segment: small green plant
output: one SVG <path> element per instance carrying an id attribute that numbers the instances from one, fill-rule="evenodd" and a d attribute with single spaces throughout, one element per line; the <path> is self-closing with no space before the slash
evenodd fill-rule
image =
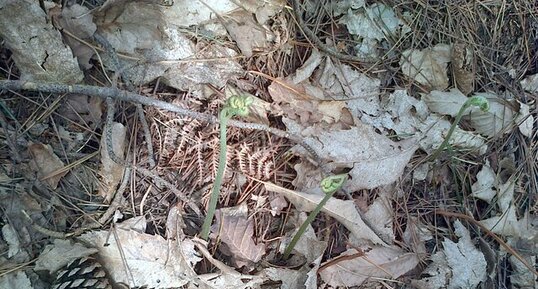
<path id="1" fill-rule="evenodd" d="M 485 97 L 481 96 L 473 96 L 467 100 L 462 106 L 458 112 L 454 121 L 449 130 L 447 135 L 444 140 L 431 156 L 430 160 L 436 159 L 439 155 L 445 148 L 448 144 L 453 133 L 456 127 L 460 121 L 463 116 L 465 112 L 469 107 L 474 106 L 479 107 L 483 111 L 489 111 L 489 102 Z"/>
<path id="2" fill-rule="evenodd" d="M 330 176 L 323 179 L 320 184 L 322 190 L 325 194 L 324 198 L 320 202 L 303 223 L 286 248 L 283 255 L 284 260 L 288 259 L 292 251 L 299 240 L 310 223 L 312 222 L 323 207 L 336 191 L 342 187 L 344 183 L 347 179 L 347 174 L 340 174 L 338 175 Z"/>
<path id="3" fill-rule="evenodd" d="M 224 172 L 226 164 L 226 156 L 227 146 L 226 142 L 227 122 L 235 115 L 243 117 L 247 116 L 249 112 L 249 107 L 254 100 L 248 96 L 237 96 L 237 95 L 229 98 L 220 113 L 219 118 L 220 125 L 219 152 L 219 159 L 217 172 L 214 185 L 213 186 L 210 198 L 207 215 L 202 226 L 201 237 L 202 239 L 207 240 L 209 236 L 210 228 L 215 212 L 218 200 Z"/>

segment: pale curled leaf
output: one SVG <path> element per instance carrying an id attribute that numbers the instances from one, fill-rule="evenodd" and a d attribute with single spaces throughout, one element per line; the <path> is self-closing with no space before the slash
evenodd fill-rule
<path id="1" fill-rule="evenodd" d="M 376 152 L 376 156 L 372 158 L 366 158 L 360 161 L 356 161 L 352 169 L 349 173 L 351 177 L 350 181 L 346 183 L 345 188 L 352 191 L 365 188 L 370 189 L 393 183 L 399 179 L 404 169 L 418 147 L 413 138 L 408 140 L 402 141 L 386 146 L 381 142 L 378 143 L 380 150 Z M 382 156 L 382 149 L 386 155 Z"/>
<path id="2" fill-rule="evenodd" d="M 453 88 L 448 92 L 434 90 L 427 94 L 423 96 L 423 99 L 427 105 L 430 110 L 436 113 L 443 115 L 449 115 L 455 117 L 468 98 L 457 89 Z"/>
<path id="3" fill-rule="evenodd" d="M 515 114 L 511 106 L 507 105 L 505 101 L 500 98 L 495 94 L 485 92 L 487 93 L 476 93 L 475 96 L 481 96 L 486 98 L 489 102 L 489 111 L 483 111 L 477 108 L 471 109 L 471 113 L 468 117 L 473 127 L 481 134 L 490 137 L 502 132 L 506 133 L 509 132 L 508 128 L 514 124 Z"/>
<path id="4" fill-rule="evenodd" d="M 304 232 L 294 248 L 294 256 L 303 256 L 306 258 L 306 262 L 297 270 L 269 270 L 272 268 L 266 269 L 269 278 L 276 281 L 281 280 L 283 288 L 300 288 L 313 289 L 317 288 L 317 273 L 324 253 L 327 247 L 327 241 L 320 241 L 311 225 L 308 225 L 306 230 Z M 297 232 L 299 227 L 306 221 L 307 217 L 304 212 L 300 212 L 297 216 L 297 218 L 291 218 L 292 223 L 297 229 L 287 233 L 285 240 L 281 244 L 279 251 L 283 252 L 285 247 L 287 247 L 292 238 Z M 284 275 L 274 275 L 278 272 Z"/>
<path id="5" fill-rule="evenodd" d="M 321 54 L 317 49 L 313 49 L 311 54 L 301 67 L 297 68 L 294 73 L 288 78 L 290 82 L 294 84 L 298 84 L 310 78 L 315 70 L 320 64 L 322 60 Z"/>
<path id="6" fill-rule="evenodd" d="M 373 116 L 377 116 L 381 112 L 379 95 L 380 93 L 380 80 L 359 72 L 351 66 L 347 65 L 335 65 L 328 59 L 322 76 L 319 81 L 322 86 L 330 95 L 329 99 L 333 99 L 333 95 L 340 96 L 337 100 L 346 100 L 347 107 L 351 112 L 352 115 L 358 118 L 363 114 L 367 114 Z"/>
<path id="7" fill-rule="evenodd" d="M 332 197 L 324 206 L 321 211 L 329 215 L 337 220 L 347 228 L 356 238 L 368 240 L 376 244 L 387 245 L 376 233 L 365 224 L 352 201 L 343 201 Z M 296 208 L 301 211 L 308 212 L 312 211 L 322 199 L 324 197 L 320 195 L 307 194 L 302 192 L 294 191 L 267 182 L 263 182 L 267 190 L 283 194 L 289 201 L 293 203 Z"/>
<path id="8" fill-rule="evenodd" d="M 417 266 L 420 260 L 417 254 L 411 253 L 406 253 L 399 248 L 385 247 L 375 247 L 363 249 L 364 256 L 355 249 L 349 249 L 337 258 L 357 254 L 350 259 L 345 259 L 338 261 L 320 271 L 321 278 L 331 286 L 359 286 L 368 279 L 377 278 L 384 278 L 395 279 L 411 270 Z M 328 263 L 336 260 L 332 260 L 327 262 Z"/>
<path id="9" fill-rule="evenodd" d="M 216 223 L 218 226 L 219 237 L 222 242 L 226 244 L 236 263 L 237 267 L 247 266 L 251 262 L 258 262 L 265 253 L 265 248 L 264 244 L 255 244 L 253 238 L 253 220 L 248 218 L 248 209 L 246 203 L 243 203 L 236 207 L 219 209 L 216 213 Z"/>
<path id="10" fill-rule="evenodd" d="M 236 59 L 237 54 L 234 50 L 214 43 L 196 44 L 184 34 L 179 32 L 175 25 L 193 17 L 198 18 L 213 17 L 214 13 L 200 2 L 176 3 L 172 6 L 163 8 L 159 5 L 129 1 L 125 3 L 120 14 L 116 17 L 111 17 L 106 13 L 98 13 L 95 20 L 99 27 L 102 34 L 118 52 L 126 52 L 137 58 L 148 60 L 143 63 L 136 60 L 120 58 L 120 65 L 125 68 L 125 72 L 134 84 L 143 84 L 160 77 L 162 81 L 168 85 L 181 90 L 192 91 L 199 88 L 203 84 L 211 84 L 217 87 L 224 87 L 230 78 L 237 77 L 244 72 Z M 229 2 L 226 9 L 228 11 L 238 6 Z M 204 7 L 197 10 L 192 10 L 193 7 Z M 110 66 L 113 71 L 116 67 Z M 188 58 L 188 61 L 181 61 Z M 192 11 L 192 15 L 188 11 Z"/>
<path id="11" fill-rule="evenodd" d="M 364 9 L 354 10 L 349 9 L 347 15 L 341 20 L 347 27 L 350 33 L 359 36 L 363 38 L 381 40 L 387 38 L 394 37 L 396 34 L 398 29 L 405 25 L 396 15 L 392 8 L 380 3 L 367 6 Z"/>
<path id="12" fill-rule="evenodd" d="M 424 137 L 419 140 L 420 145 L 425 151 L 430 152 L 438 148 L 439 146 L 444 140 L 452 124 L 447 119 L 443 118 L 436 114 L 431 114 L 421 125 L 420 130 L 424 133 Z M 459 148 L 478 150 L 480 154 L 486 153 L 487 146 L 485 143 L 485 139 L 481 136 L 472 132 L 463 130 L 457 125 L 449 142 L 450 146 L 455 146 Z"/>
<path id="13" fill-rule="evenodd" d="M 459 241 L 456 243 L 447 238 L 443 242 L 443 250 L 437 252 L 430 257 L 431 262 L 421 275 L 425 276 L 419 280 L 412 280 L 411 283 L 414 287 L 425 289 L 441 289 L 448 288 L 452 289 L 467 288 L 476 288 L 486 277 L 486 270 L 487 264 L 483 253 L 474 247 L 473 243 L 470 238 L 468 230 L 457 220 L 454 224 L 456 234 L 460 237 Z"/>
<path id="14" fill-rule="evenodd" d="M 512 273 L 510 279 L 513 288 L 538 288 L 538 281 L 535 275 L 532 271 L 513 255 L 509 257 L 509 261 L 512 267 Z M 524 258 L 526 259 L 527 263 L 537 265 L 536 260 L 536 253 L 528 252 Z"/>
<path id="15" fill-rule="evenodd" d="M 428 48 L 421 50 L 404 50 L 400 59 L 400 64 L 403 74 L 432 89 L 442 90 L 448 87 L 447 64 L 451 58 L 451 45 L 443 44 L 438 44 L 432 48 Z"/>
<path id="16" fill-rule="evenodd" d="M 365 114 L 361 119 L 364 122 L 382 131 L 392 130 L 403 137 L 417 132 L 417 130 L 420 126 L 421 120 L 425 119 L 429 113 L 424 101 L 409 96 L 406 90 L 399 89 L 391 93 L 383 103 L 382 108 L 383 113 L 377 116 L 369 116 Z"/>
<path id="17" fill-rule="evenodd" d="M 537 92 L 538 90 L 538 74 L 534 74 L 528 76 L 520 82 L 521 85 L 523 89 L 529 92 Z"/>
<path id="18" fill-rule="evenodd" d="M 401 175 L 410 158 L 418 147 L 414 138 L 398 142 L 394 142 L 387 137 L 375 132 L 373 128 L 357 120 L 355 126 L 348 129 L 325 130 L 316 126 L 305 129 L 295 121 L 287 118 L 282 118 L 290 133 L 303 135 L 305 142 L 316 151 L 321 160 L 329 162 L 336 168 L 351 168 L 350 178 L 343 187 L 351 191 L 363 189 L 370 189 L 395 182 Z"/>
<path id="19" fill-rule="evenodd" d="M 470 237 L 469 232 L 457 219 L 454 223 L 456 233 L 460 238 L 457 244 L 446 238 L 443 242 L 443 247 L 447 262 L 452 271 L 452 276 L 448 288 L 454 289 L 461 288 L 474 288 L 486 278 L 486 270 L 487 264 L 484 256 L 482 252 L 474 247 Z"/>
<path id="20" fill-rule="evenodd" d="M 277 281 L 281 281 L 282 283 L 280 289 L 290 289 L 301 288 L 304 284 L 305 274 L 300 270 L 295 270 L 284 268 L 270 267 L 263 270 L 270 280 Z"/>
<path id="21" fill-rule="evenodd" d="M 72 94 L 61 103 L 60 107 L 58 112 L 62 115 L 75 122 L 79 122 L 83 121 L 91 128 L 95 128 L 100 125 L 103 112 L 103 102 L 101 98 L 95 96 L 91 96 L 79 94 Z"/>
<path id="22" fill-rule="evenodd" d="M 487 92 L 473 94 L 472 97 L 484 97 L 489 103 L 489 109 L 485 111 L 477 107 L 472 106 L 464 112 L 464 117 L 469 120 L 478 133 L 490 137 L 504 130 L 514 123 L 515 113 L 509 104 L 508 106 L 506 101 L 500 98 L 495 94 Z M 451 89 L 449 92 L 433 91 L 423 97 L 430 110 L 440 114 L 456 117 L 460 109 L 469 98 L 464 95 L 457 89 Z"/>
<path id="23" fill-rule="evenodd" d="M 14 272 L 7 272 L 1 276 L 0 277 L 0 288 L 7 288 L 28 289 L 33 289 L 35 288 L 32 284 L 31 280 L 23 270 L 17 270 Z"/>
<path id="24" fill-rule="evenodd" d="M 199 275 L 196 276 L 196 282 L 191 283 L 188 288 L 213 288 L 217 289 L 224 288 L 236 289 L 259 288 L 259 285 L 266 280 L 266 276 L 254 275 L 250 275 L 242 274 L 236 271 L 222 262 L 214 258 L 207 248 L 207 242 L 198 238 L 194 238 L 192 241 L 201 254 L 212 264 L 219 269 L 220 273 L 211 273 Z M 201 287 L 199 283 L 203 283 Z"/>
<path id="25" fill-rule="evenodd" d="M 521 226 L 522 222 L 518 221 L 514 204 L 514 196 L 515 182 L 509 179 L 506 183 L 499 185 L 496 191 L 497 200 L 496 198 L 497 215 L 480 221 L 481 224 L 494 233 L 505 236 L 521 236 L 526 233 Z"/>
<path id="26" fill-rule="evenodd" d="M 305 257 L 307 262 L 313 264 L 321 257 L 325 251 L 327 247 L 327 241 L 320 241 L 311 225 L 308 225 L 306 229 L 299 240 L 295 246 L 293 251 Z M 287 235 L 285 239 L 281 244 L 279 251 L 284 252 L 286 248 L 299 229 L 302 224 L 306 221 L 307 217 L 306 213 L 300 212 L 297 217 L 292 219 L 293 223 L 297 230 L 290 231 Z M 318 266 L 321 260 L 317 264 Z"/>
<path id="27" fill-rule="evenodd" d="M 472 196 L 483 200 L 491 204 L 493 198 L 497 194 L 495 189 L 497 180 L 496 176 L 494 172 L 488 164 L 484 164 L 482 168 L 477 175 L 477 182 L 473 183 L 471 188 L 472 190 Z"/>
<path id="28" fill-rule="evenodd" d="M 516 124 L 520 124 L 518 127 L 520 132 L 525 136 L 529 138 L 532 136 L 533 132 L 534 116 L 530 113 L 531 107 L 527 104 L 523 104 L 525 103 L 518 102 L 518 103 L 520 107 L 519 112 L 515 120 Z"/>

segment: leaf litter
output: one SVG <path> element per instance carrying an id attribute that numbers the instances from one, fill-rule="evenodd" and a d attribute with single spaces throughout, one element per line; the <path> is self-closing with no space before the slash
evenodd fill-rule
<path id="1" fill-rule="evenodd" d="M 485 250 L 474 247 L 472 237 L 484 242 L 479 232 L 469 232 L 459 220 L 438 223 L 426 208 L 457 208 L 477 213 L 477 224 L 507 240 L 507 246 L 531 248 L 536 236 L 531 197 L 522 202 L 518 196 L 531 190 L 533 176 L 506 169 L 503 157 L 515 159 L 523 154 L 518 146 L 494 153 L 496 142 L 518 133 L 528 142 L 535 134 L 535 105 L 523 91 L 536 92 L 536 75 L 508 67 L 510 82 L 521 84 L 515 88 L 484 86 L 484 73 L 475 64 L 486 56 L 471 42 L 449 37 L 416 45 L 407 43 L 422 15 L 404 5 L 343 1 L 328 5 L 336 33 L 344 29 L 353 43 L 330 37 L 321 42 L 352 53 L 364 61 L 392 63 L 372 70 L 329 56 L 323 48 L 303 55 L 301 40 L 288 41 L 295 33 L 285 1 L 195 1 L 191 3 L 171 1 L 109 1 L 95 9 L 77 4 L 64 7 L 46 3 L 50 24 L 38 4 L 0 2 L 5 16 L 0 33 L 22 79 L 72 83 L 82 82 L 82 70 L 98 83 L 106 79 L 117 85 L 117 75 L 124 73 L 145 94 L 216 115 L 224 100 L 217 95 L 251 94 L 257 109 L 245 121 L 285 127 L 287 133 L 298 136 L 317 153 L 313 155 L 297 144 L 284 159 L 274 150 L 250 150 L 256 135 L 239 136 L 233 131 L 227 142 L 243 142 L 242 149 L 228 160 L 226 180 L 234 185 L 223 191 L 210 245 L 196 238 L 197 222 L 172 195 L 185 194 L 204 201 L 202 186 L 183 187 L 196 181 L 187 176 L 192 165 L 180 167 L 162 158 L 153 173 L 164 175 L 168 166 L 174 169 L 171 185 L 151 176 L 135 176 L 128 191 L 131 209 L 124 198 L 114 214 L 111 231 L 96 229 L 69 241 L 55 240 L 41 253 L 33 270 L 54 272 L 70 260 L 97 253 L 115 282 L 158 288 L 257 288 L 272 279 L 280 288 L 371 287 L 378 281 L 410 279 L 417 288 L 477 288 L 496 276 L 486 273 Z M 27 248 L 37 233 L 23 219 L 22 209 L 37 224 L 66 230 L 96 221 L 102 202 L 109 203 L 122 186 L 125 165 L 111 161 L 101 130 L 103 103 L 91 96 L 77 95 L 48 108 L 47 98 L 31 98 L 42 116 L 19 114 L 23 121 L 30 121 L 31 143 L 24 134 L 14 139 L 20 123 L 13 118 L 13 97 L 0 101 L 0 109 L 9 117 L 1 123 L 11 150 L 18 145 L 29 148 L 20 169 L 4 162 L 1 169 L 33 181 L 37 191 L 27 182 L 8 187 L 19 194 L 11 197 L 0 185 L 5 224 L 2 228 L 2 246 L 8 248 L 4 262 L 27 262 L 36 255 Z M 212 179 L 206 155 L 216 157 L 213 127 L 185 118 L 170 120 L 168 111 L 145 109 L 153 121 L 150 132 L 159 154 L 172 147 L 178 151 L 190 146 L 202 183 Z M 331 198 L 322 210 L 325 216 L 309 226 L 293 252 L 300 265 L 280 267 L 272 264 L 323 196 L 318 184 L 326 175 L 344 172 L 350 176 L 339 196 Z M 137 123 L 130 122 L 131 111 L 123 105 L 112 130 L 112 146 L 116 155 L 133 154 L 142 165 L 149 155 L 138 147 Z M 518 288 L 535 286 L 532 249 L 518 257 L 500 249 L 499 258 L 506 258 L 514 270 L 510 282 Z M 446 151 L 438 160 L 416 161 L 434 152 L 444 141 L 462 104 L 471 96 L 483 96 L 491 103 L 488 112 L 470 108 L 455 128 Z M 101 156 L 88 167 L 101 177 L 100 184 L 80 180 L 77 159 L 100 146 Z M 0 285 L 36 288 L 32 269 L 0 276 Z M 479 200 L 471 210 L 443 195 L 439 201 L 437 187 L 453 197 L 454 190 Z M 120 58 L 119 64 L 92 41 L 96 31 L 106 38 Z M 468 190 L 456 188 L 447 172 L 449 167 L 457 176 L 464 162 Z M 307 18 L 322 12 L 314 1 L 304 1 Z M 246 155 L 259 174 L 249 174 L 240 165 Z M 79 221 L 68 219 L 68 215 L 93 206 Z M 75 184 L 77 194 L 54 195 Z M 12 17 L 17 9 L 32 11 L 22 18 Z M 276 147 L 284 144 L 269 137 L 262 142 Z M 70 209 L 54 210 L 50 208 L 75 201 Z M 443 240 L 436 250 L 425 243 Z M 407 185 L 410 172 L 417 187 Z M 423 33 L 425 38 L 435 37 L 435 33 Z M 288 165 L 288 172 L 274 173 Z M 487 203 L 487 213 L 482 213 L 482 204 Z M 265 174 L 265 181 L 253 180 Z M 172 194 L 166 187 L 176 187 Z"/>

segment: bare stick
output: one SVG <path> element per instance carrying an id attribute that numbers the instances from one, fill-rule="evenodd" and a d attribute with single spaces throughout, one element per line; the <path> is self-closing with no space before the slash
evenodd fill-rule
<path id="1" fill-rule="evenodd" d="M 152 106 L 182 115 L 183 116 L 211 123 L 218 123 L 217 117 L 212 115 L 197 112 L 182 108 L 178 106 L 167 102 L 119 89 L 84 85 L 71 85 L 33 82 L 28 81 L 8 80 L 0 80 L 0 89 L 21 90 L 36 91 L 54 93 L 68 93 L 83 94 L 95 96 L 105 99 L 108 97 L 118 100 L 136 103 L 143 105 Z M 311 147 L 303 141 L 301 137 L 292 135 L 287 132 L 261 124 L 243 122 L 234 120 L 230 120 L 227 125 L 245 129 L 261 130 L 266 131 L 280 137 L 287 138 L 303 146 L 309 153 L 313 154 L 313 158 L 318 161 L 319 157 Z"/>
<path id="2" fill-rule="evenodd" d="M 135 88 L 121 65 L 117 54 L 115 50 L 107 39 L 102 36 L 98 33 L 94 33 L 94 39 L 100 44 L 104 47 L 109 57 L 112 61 L 112 64 L 117 73 L 119 73 L 129 91 L 135 92 Z M 138 117 L 141 124 L 145 140 L 148 153 L 148 161 L 151 168 L 154 168 L 156 165 L 154 158 L 154 153 L 151 135 L 150 133 L 149 126 L 145 117 L 143 108 L 141 104 L 135 103 L 136 108 Z M 111 124 L 113 122 L 109 122 L 107 117 L 107 124 Z"/>

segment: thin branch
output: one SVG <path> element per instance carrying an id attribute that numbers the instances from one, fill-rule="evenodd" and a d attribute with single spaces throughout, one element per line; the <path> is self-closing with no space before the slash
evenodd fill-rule
<path id="1" fill-rule="evenodd" d="M 0 80 L 0 89 L 37 91 L 39 92 L 58 93 L 60 94 L 65 93 L 82 94 L 96 96 L 105 99 L 108 97 L 118 100 L 142 104 L 140 105 L 153 106 L 165 110 L 179 114 L 183 116 L 211 123 L 217 123 L 218 119 L 215 116 L 182 108 L 178 106 L 167 102 L 119 89 L 84 85 L 73 85 L 46 83 L 42 83 L 26 81 L 12 80 Z M 249 123 L 232 120 L 227 125 L 244 129 L 249 129 L 266 131 L 280 137 L 287 138 L 299 144 L 305 148 L 307 152 L 311 153 L 314 160 L 319 162 L 319 158 L 311 146 L 305 143 L 300 136 L 292 135 L 285 131 L 273 128 L 263 124 Z"/>
<path id="2" fill-rule="evenodd" d="M 136 91 L 130 79 L 127 75 L 124 68 L 121 65 L 117 54 L 115 50 L 107 39 L 102 36 L 98 33 L 94 33 L 94 38 L 98 43 L 104 47 L 109 57 L 112 61 L 113 66 L 117 73 L 119 73 L 129 91 L 134 92 Z M 148 160 L 150 168 L 154 168 L 156 165 L 154 157 L 154 152 L 152 140 L 151 135 L 147 121 L 145 117 L 143 108 L 141 104 L 137 103 L 136 104 L 137 115 L 141 124 L 144 137 L 146 141 L 146 146 L 148 153 Z M 107 119 L 107 125 L 111 125 L 113 123 Z M 106 133 L 109 133 L 108 129 Z M 108 134 L 107 136 L 107 142 L 108 140 Z"/>

